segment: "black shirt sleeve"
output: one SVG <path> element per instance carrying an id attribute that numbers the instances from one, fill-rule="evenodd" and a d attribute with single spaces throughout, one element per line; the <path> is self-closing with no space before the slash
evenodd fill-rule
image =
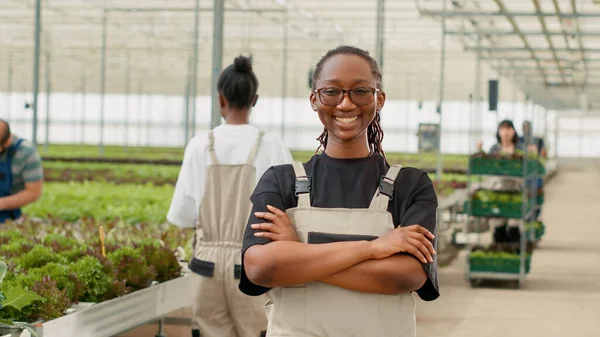
<path id="1" fill-rule="evenodd" d="M 241 275 L 239 289 L 248 296 L 258 296 L 263 294 L 270 290 L 270 289 L 252 283 L 247 277 L 244 266 L 244 254 L 246 250 L 252 246 L 259 244 L 266 244 L 272 241 L 268 238 L 253 236 L 256 231 L 250 227 L 253 224 L 264 222 L 265 220 L 259 219 L 253 214 L 256 212 L 268 212 L 266 206 L 270 205 L 285 211 L 285 209 L 275 169 L 271 166 L 263 175 L 257 185 L 250 199 L 253 206 L 245 231 L 242 244 Z"/>
<path id="2" fill-rule="evenodd" d="M 436 236 L 433 243 L 434 247 L 437 251 L 437 236 L 436 229 L 438 200 L 431 180 L 426 172 L 420 170 L 420 177 L 412 181 L 417 181 L 407 198 L 403 215 L 400 219 L 400 226 L 408 226 L 418 224 L 427 229 Z M 424 286 L 416 291 L 420 298 L 425 301 L 433 301 L 439 297 L 439 289 L 437 273 L 437 253 L 432 263 L 428 263 L 422 264 L 428 278 Z"/>

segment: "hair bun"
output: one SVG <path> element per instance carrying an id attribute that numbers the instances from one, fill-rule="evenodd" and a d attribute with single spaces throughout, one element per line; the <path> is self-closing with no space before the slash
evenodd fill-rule
<path id="1" fill-rule="evenodd" d="M 235 58 L 234 63 L 235 71 L 238 72 L 248 73 L 252 72 L 252 65 L 251 58 L 243 56 L 239 56 Z"/>

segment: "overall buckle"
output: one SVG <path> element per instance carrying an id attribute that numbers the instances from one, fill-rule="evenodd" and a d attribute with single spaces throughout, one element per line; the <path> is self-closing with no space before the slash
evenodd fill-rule
<path id="1" fill-rule="evenodd" d="M 301 194 L 310 193 L 311 178 L 308 176 L 300 176 L 296 178 L 295 185 L 295 196 L 297 197 Z"/>
<path id="2" fill-rule="evenodd" d="M 381 194 L 385 195 L 390 198 L 391 201 L 393 199 L 394 185 L 394 181 L 386 176 L 382 176 L 380 180 L 379 188 L 378 189 L 378 193 Z"/>

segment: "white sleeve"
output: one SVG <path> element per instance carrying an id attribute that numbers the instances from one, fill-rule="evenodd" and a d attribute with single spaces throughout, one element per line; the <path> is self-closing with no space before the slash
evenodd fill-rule
<path id="1" fill-rule="evenodd" d="M 184 157 L 175 188 L 169 210 L 168 209 L 167 220 L 171 223 L 182 228 L 194 228 L 197 220 L 200 200 L 198 197 L 204 193 L 205 177 L 205 167 L 204 144 L 199 144 L 196 138 L 196 141 L 192 140 L 188 145 L 185 151 Z"/>
<path id="2" fill-rule="evenodd" d="M 291 152 L 287 148 L 283 142 L 279 137 L 273 137 L 272 147 L 271 152 L 272 153 L 270 165 L 268 166 L 272 166 L 292 163 L 293 159 Z"/>

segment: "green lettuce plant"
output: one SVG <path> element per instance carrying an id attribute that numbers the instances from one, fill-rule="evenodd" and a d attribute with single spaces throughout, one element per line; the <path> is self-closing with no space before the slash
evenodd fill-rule
<path id="1" fill-rule="evenodd" d="M 46 299 L 36 293 L 25 289 L 19 286 L 15 286 L 5 289 L 2 286 L 2 282 L 6 274 L 8 267 L 4 261 L 0 261 L 0 315 L 9 310 L 11 311 L 19 313 L 25 308 L 35 303 L 44 303 Z M 0 323 L 9 327 L 15 327 L 25 329 L 29 331 L 31 335 L 37 337 L 35 330 L 23 323 L 17 322 L 13 322 L 13 319 L 5 319 L 0 319 Z"/>

